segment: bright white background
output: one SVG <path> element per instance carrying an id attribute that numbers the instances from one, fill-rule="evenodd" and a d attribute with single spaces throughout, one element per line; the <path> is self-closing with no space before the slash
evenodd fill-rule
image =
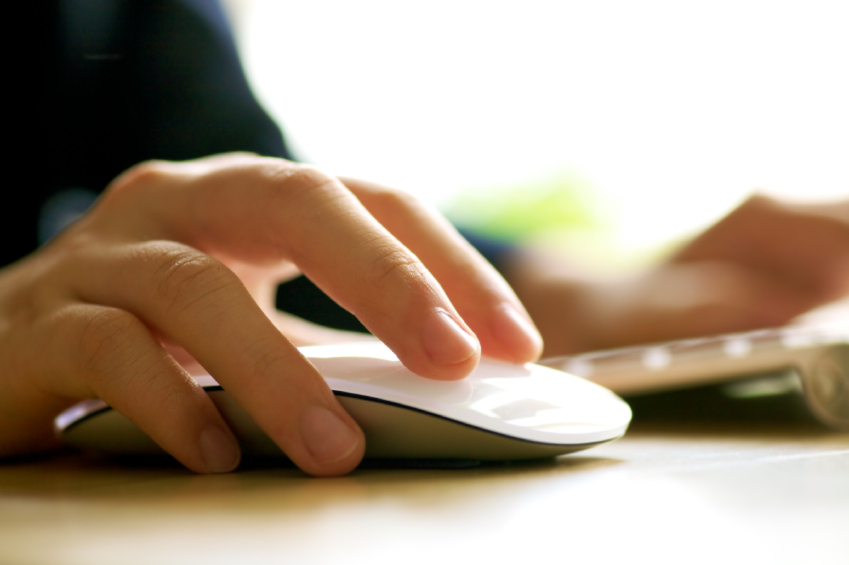
<path id="1" fill-rule="evenodd" d="M 511 2 L 442 1 L 231 0 L 238 38 L 249 77 L 261 100 L 282 125 L 298 155 L 333 172 L 363 177 L 401 187 L 442 206 L 463 189 L 511 184 L 564 170 L 587 179 L 604 201 L 612 223 L 609 245 L 620 250 L 643 249 L 696 230 L 730 209 L 756 187 L 775 193 L 807 198 L 849 196 L 849 2 L 739 0 L 700 2 L 663 1 Z"/>

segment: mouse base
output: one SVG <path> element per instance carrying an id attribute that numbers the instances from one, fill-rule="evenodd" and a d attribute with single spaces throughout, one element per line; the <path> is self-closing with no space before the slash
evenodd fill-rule
<path id="1" fill-rule="evenodd" d="M 372 399 L 337 393 L 337 398 L 346 410 L 360 425 L 366 436 L 366 459 L 452 460 L 457 461 L 506 461 L 550 458 L 587 449 L 604 442 L 573 444 L 549 444 L 517 439 L 420 411 Z M 68 444 L 111 454 L 164 454 L 163 450 L 128 419 L 116 411 L 107 408 L 94 419 L 94 412 L 63 430 L 63 437 Z M 220 389 L 207 391 L 238 439 L 245 457 L 288 459 L 280 449 L 230 396 Z"/>
<path id="2" fill-rule="evenodd" d="M 365 459 L 390 459 L 500 461 L 549 458 L 590 448 L 603 442 L 572 445 L 538 443 L 517 439 L 423 412 L 385 402 L 337 393 L 337 398 L 348 413 L 358 422 L 366 437 Z M 209 394 L 233 428 L 245 452 L 260 456 L 283 456 L 281 450 L 256 425 L 228 395 Z"/>
<path id="3" fill-rule="evenodd" d="M 537 459 L 554 457 L 590 448 L 604 442 L 600 442 L 572 445 L 540 443 L 517 439 L 437 416 L 387 403 L 347 396 L 339 396 L 339 401 L 361 426 L 367 437 L 366 458 L 442 459 L 492 461 Z M 386 425 L 390 421 L 396 425 Z"/>

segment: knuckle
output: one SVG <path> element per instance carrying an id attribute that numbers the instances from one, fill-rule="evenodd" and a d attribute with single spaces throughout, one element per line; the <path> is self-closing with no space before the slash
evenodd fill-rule
<path id="1" fill-rule="evenodd" d="M 755 193 L 750 196 L 743 202 L 739 208 L 741 212 L 750 215 L 754 215 L 758 216 L 766 214 L 772 214 L 785 212 L 787 208 L 786 204 L 775 198 L 761 193 Z"/>
<path id="2" fill-rule="evenodd" d="M 203 297 L 218 292 L 234 283 L 236 277 L 223 264 L 209 256 L 190 248 L 170 245 L 154 249 L 156 265 L 153 275 L 153 283 L 151 288 L 155 289 L 156 297 L 164 303 L 169 311 L 183 311 Z"/>
<path id="3" fill-rule="evenodd" d="M 391 216 L 405 214 L 420 208 L 424 205 L 417 197 L 404 191 L 383 187 L 372 192 L 371 197 L 371 205 L 376 207 L 382 212 Z"/>
<path id="4" fill-rule="evenodd" d="M 128 365 L 134 361 L 130 352 L 139 339 L 140 334 L 146 331 L 140 321 L 131 314 L 123 310 L 108 308 L 102 308 L 95 314 L 86 319 L 79 337 L 79 345 L 81 368 L 81 374 L 90 376 L 119 371 L 126 371 Z"/>
<path id="5" fill-rule="evenodd" d="M 280 163 L 274 162 L 260 168 L 261 181 L 266 189 L 270 200 L 280 202 L 286 209 L 295 205 L 313 204 L 326 199 L 336 191 L 336 178 L 313 167 L 305 165 L 295 165 L 288 163 Z"/>
<path id="6" fill-rule="evenodd" d="M 294 164 L 276 160 L 270 160 L 256 169 L 259 175 L 255 180 L 258 199 L 263 212 L 258 217 L 258 227 L 281 255 L 289 257 L 296 256 L 303 247 L 308 244 L 312 227 L 324 225 L 333 219 L 350 213 L 353 197 L 336 178 L 310 166 Z M 286 226 L 285 230 L 280 229 L 281 225 Z"/>
<path id="7" fill-rule="evenodd" d="M 248 374 L 259 375 L 285 375 L 291 372 L 278 339 L 274 335 L 264 338 L 252 340 L 237 356 L 238 364 Z"/>
<path id="8" fill-rule="evenodd" d="M 72 272 L 81 263 L 89 261 L 96 250 L 100 248 L 100 241 L 96 232 L 88 229 L 69 229 L 58 236 L 56 246 L 47 249 L 52 260 L 51 264 L 57 272 Z"/>
<path id="9" fill-rule="evenodd" d="M 128 192 L 135 188 L 145 187 L 160 182 L 168 173 L 168 163 L 160 160 L 150 160 L 135 165 L 118 176 L 107 188 L 104 194 L 105 197 L 116 194 Z"/>
<path id="10" fill-rule="evenodd" d="M 402 284 L 408 287 L 413 287 L 425 279 L 426 275 L 423 267 L 416 258 L 404 249 L 392 244 L 386 244 L 378 248 L 376 255 L 371 259 L 367 279 L 375 287 L 379 289 L 389 285 Z"/>

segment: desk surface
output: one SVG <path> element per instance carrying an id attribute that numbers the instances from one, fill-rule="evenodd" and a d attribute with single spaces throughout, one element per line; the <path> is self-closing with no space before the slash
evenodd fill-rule
<path id="1" fill-rule="evenodd" d="M 460 563 L 549 563 L 788 563 L 849 564 L 849 435 L 801 425 L 729 424 L 652 424 L 636 425 L 623 440 L 546 463 L 447 469 L 362 469 L 345 478 L 311 479 L 292 469 L 254 467 L 229 475 L 195 476 L 171 464 L 139 466 L 81 454 L 67 454 L 36 461 L 22 461 L 0 465 L 0 563 L 86 564 L 115 563 Z"/>

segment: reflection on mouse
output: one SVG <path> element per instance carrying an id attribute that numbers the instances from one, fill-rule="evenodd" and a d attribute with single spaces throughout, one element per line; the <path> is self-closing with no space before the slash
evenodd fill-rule
<path id="1" fill-rule="evenodd" d="M 623 436 L 631 419 L 630 407 L 607 389 L 563 372 L 533 364 L 518 365 L 485 358 L 470 376 L 460 381 L 436 381 L 417 376 L 405 368 L 384 344 L 374 341 L 299 348 L 324 377 L 346 410 L 353 416 L 366 434 L 366 458 L 514 460 L 551 457 L 584 449 Z M 55 422 L 56 433 L 69 445 L 116 454 L 164 453 L 134 423 L 99 400 L 87 400 L 72 407 L 58 416 Z M 234 431 L 246 456 L 286 456 L 211 376 L 194 377 L 204 387 Z"/>

